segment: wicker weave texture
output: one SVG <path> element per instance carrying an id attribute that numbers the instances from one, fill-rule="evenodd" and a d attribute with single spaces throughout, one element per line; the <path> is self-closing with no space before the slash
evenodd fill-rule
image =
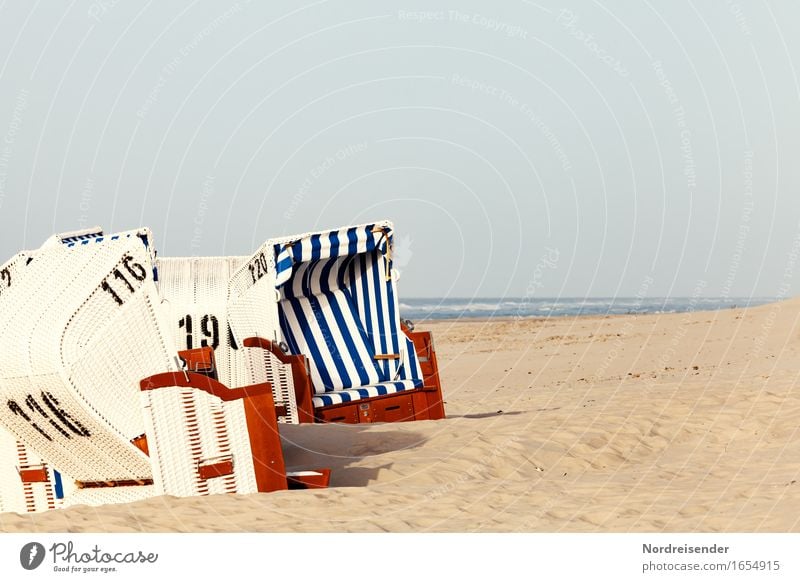
<path id="1" fill-rule="evenodd" d="M 292 371 L 290 364 L 284 364 L 274 355 L 269 351 L 258 348 L 242 348 L 239 353 L 244 362 L 236 367 L 240 375 L 234 379 L 234 386 L 239 387 L 267 382 L 272 385 L 273 398 L 276 405 L 283 405 L 286 409 L 287 414 L 278 416 L 278 423 L 299 424 L 299 415 L 296 400 L 296 396 Z"/>
<path id="2" fill-rule="evenodd" d="M 148 458 L 129 442 L 145 430 L 139 406 L 138 380 L 145 375 L 177 368 L 171 359 L 176 350 L 161 318 L 149 250 L 138 235 L 73 247 L 64 245 L 38 250 L 33 261 L 25 268 L 25 278 L 10 288 L 10 308 L 0 311 L 0 394 L 13 405 L 0 407 L 0 423 L 47 461 L 78 480 L 145 479 L 151 474 Z"/>
<path id="3" fill-rule="evenodd" d="M 299 423 L 291 368 L 264 350 L 240 347 L 244 338 L 254 336 L 273 338 L 274 334 L 270 318 L 264 318 L 263 313 L 275 308 L 274 293 L 263 295 L 268 286 L 250 287 L 246 299 L 235 302 L 229 299 L 239 286 L 232 281 L 245 274 L 252 280 L 248 257 L 174 258 L 158 258 L 159 289 L 175 331 L 175 340 L 180 350 L 210 345 L 214 347 L 218 378 L 226 386 L 239 387 L 267 381 L 272 384 L 274 400 L 287 408 L 287 414 L 279 417 L 279 423 Z M 250 330 L 236 343 L 228 327 L 237 322 L 240 330 Z"/>
<path id="4" fill-rule="evenodd" d="M 275 275 L 274 254 L 269 240 L 251 256 L 246 258 L 241 265 L 232 275 L 229 282 L 228 317 L 233 336 L 239 345 L 248 337 L 260 337 L 276 341 L 280 339 L 280 327 L 278 315 L 277 295 L 275 288 Z"/>
<path id="5" fill-rule="evenodd" d="M 121 235 L 104 236 L 100 228 L 54 236 L 35 253 L 18 255 L 5 265 L 12 283 L 2 288 L 2 267 L 0 273 L 0 397 L 7 405 L 0 408 L 0 426 L 10 431 L 0 439 L 0 461 L 6 468 L 48 463 L 72 477 L 63 481 L 68 493 L 74 482 L 151 481 L 154 485 L 82 488 L 69 495 L 63 505 L 127 502 L 159 494 L 184 495 L 255 492 L 257 487 L 242 401 L 225 402 L 202 391 L 176 387 L 141 392 L 138 385 L 141 378 L 178 369 L 176 351 L 214 342 L 220 380 L 233 387 L 271 381 L 275 400 L 288 407 L 283 422 L 298 422 L 290 367 L 265 350 L 238 347 L 228 329 L 235 319 L 245 336 L 279 337 L 274 289 L 269 282 L 248 288 L 235 306 L 231 300 L 231 280 L 246 267 L 241 257 L 198 259 L 162 259 L 156 264 L 149 230 L 141 229 Z M 23 485 L 18 475 L 5 471 L 0 476 L 0 506 L 39 510 L 57 506 L 52 482 Z M 199 468 L 232 463 L 233 474 L 204 478 Z M 150 457 L 131 444 L 132 438 L 147 434 Z M 195 326 L 189 331 L 187 315 Z M 157 287 L 156 267 L 161 277 Z"/>
<path id="6" fill-rule="evenodd" d="M 43 511 L 59 507 L 62 502 L 56 496 L 54 471 L 33 451 L 21 441 L 17 440 L 14 435 L 0 428 L 0 512 L 15 512 L 19 513 Z M 0 266 L 0 310 L 7 308 L 10 293 L 3 293 L 12 286 L 18 284 L 24 276 L 24 270 L 33 258 L 33 251 L 22 251 Z M 48 478 L 47 482 L 23 483 L 19 471 L 31 468 L 45 468 Z M 63 480 L 62 493 L 67 494 L 73 489 L 71 479 Z"/>
<path id="7" fill-rule="evenodd" d="M 153 462 L 153 476 L 156 490 L 161 494 L 184 496 L 229 493 L 252 493 L 257 491 L 252 455 L 242 400 L 226 402 L 202 391 L 179 387 L 167 387 L 141 392 L 142 404 L 147 424 L 148 444 Z M 207 479 L 201 479 L 200 466 L 231 460 L 234 474 Z"/>
<path id="8" fill-rule="evenodd" d="M 159 282 L 158 286 L 178 349 L 183 350 L 209 346 L 213 347 L 219 380 L 226 385 L 231 385 L 238 359 L 231 355 L 233 351 L 227 313 L 228 297 L 228 283 L 232 274 L 241 264 L 245 257 L 177 258 L 158 258 Z"/>
<path id="9" fill-rule="evenodd" d="M 45 464 L 43 460 L 28 447 L 4 430 L 0 429 L 0 512 L 11 512 L 20 513 L 45 511 L 61 507 L 63 501 L 57 497 L 54 471 Z M 23 483 L 20 474 L 20 470 L 45 469 L 48 481 Z M 63 494 L 69 494 L 74 488 L 70 479 L 62 479 Z"/>

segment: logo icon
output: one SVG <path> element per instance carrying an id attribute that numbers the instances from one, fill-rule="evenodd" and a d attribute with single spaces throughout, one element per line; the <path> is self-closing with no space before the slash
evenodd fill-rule
<path id="1" fill-rule="evenodd" d="M 37 542 L 30 542 L 23 546 L 20 552 L 20 562 L 22 567 L 27 570 L 33 570 L 40 566 L 44 559 L 46 552 L 44 546 Z"/>
<path id="2" fill-rule="evenodd" d="M 406 235 L 398 241 L 396 241 L 393 249 L 394 257 L 394 266 L 399 269 L 406 267 L 410 262 L 413 252 L 411 248 L 413 242 L 410 236 Z"/>

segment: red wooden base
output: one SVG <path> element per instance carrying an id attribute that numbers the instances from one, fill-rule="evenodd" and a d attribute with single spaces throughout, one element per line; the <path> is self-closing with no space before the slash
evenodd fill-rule
<path id="1" fill-rule="evenodd" d="M 315 421 L 320 422 L 362 423 L 383 422 L 397 422 L 421 420 L 437 420 L 445 418 L 445 414 L 437 363 L 431 332 L 413 332 L 403 329 L 413 342 L 423 375 L 423 386 L 412 391 L 408 391 L 315 409 Z"/>
<path id="2" fill-rule="evenodd" d="M 438 367 L 438 363 L 431 332 L 427 331 L 414 332 L 404 329 L 405 333 L 413 342 L 423 375 L 424 382 L 422 389 L 424 396 L 424 401 L 420 398 L 417 404 L 418 410 L 424 407 L 428 419 L 437 420 L 445 418 L 445 413 Z"/>
<path id="3" fill-rule="evenodd" d="M 436 356 L 431 333 L 426 331 L 413 332 L 404 326 L 403 330 L 415 346 L 416 353 L 423 375 L 423 386 L 412 391 L 408 391 L 315 409 L 312 405 L 312 388 L 305 355 L 286 355 L 274 342 L 256 337 L 248 338 L 243 341 L 244 347 L 267 349 L 282 362 L 291 364 L 299 413 L 300 423 L 316 422 L 321 423 L 339 422 L 344 423 L 398 422 L 420 420 L 436 420 L 445 418 L 445 414 Z"/>
<path id="4" fill-rule="evenodd" d="M 317 422 L 334 422 L 356 424 L 361 423 L 384 422 L 398 422 L 428 419 L 427 417 L 419 418 L 415 411 L 414 396 L 419 390 L 403 392 L 345 403 L 316 409 L 315 416 Z"/>

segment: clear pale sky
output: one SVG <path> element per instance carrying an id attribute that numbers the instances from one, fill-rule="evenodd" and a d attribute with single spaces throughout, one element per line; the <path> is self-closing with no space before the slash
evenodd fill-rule
<path id="1" fill-rule="evenodd" d="M 22 248 L 36 248 L 50 233 L 100 224 L 108 231 L 151 226 L 161 255 L 248 254 L 268 237 L 388 218 L 396 223 L 402 296 L 693 296 L 787 296 L 800 291 L 800 55 L 800 6 L 788 0 L 773 2 L 429 2 L 321 1 L 305 3 L 79 1 L 51 3 L 12 0 L 0 3 L 0 252 L 3 260 Z"/>

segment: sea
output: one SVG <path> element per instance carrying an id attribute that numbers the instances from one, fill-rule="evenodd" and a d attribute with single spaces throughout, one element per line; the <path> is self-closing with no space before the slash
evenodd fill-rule
<path id="1" fill-rule="evenodd" d="M 402 299 L 400 305 L 401 317 L 415 322 L 440 319 L 532 317 L 555 317 L 591 315 L 656 314 L 729 309 L 760 305 L 775 301 L 777 298 L 763 297 L 674 297 L 648 298 L 626 297 L 590 298 L 424 298 Z"/>

